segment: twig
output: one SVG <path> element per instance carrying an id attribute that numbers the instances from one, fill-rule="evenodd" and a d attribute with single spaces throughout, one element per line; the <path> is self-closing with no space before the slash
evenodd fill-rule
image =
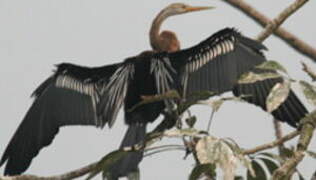
<path id="1" fill-rule="evenodd" d="M 307 2 L 309 1 L 307 0 L 296 0 L 295 2 L 285 9 L 273 20 L 268 23 L 263 31 L 258 35 L 256 39 L 260 41 L 262 41 L 264 40 L 276 30 L 287 18 L 295 12 Z"/>
<path id="2" fill-rule="evenodd" d="M 206 132 L 209 132 L 210 131 L 210 127 L 215 113 L 215 110 L 213 109 L 207 126 Z"/>
<path id="3" fill-rule="evenodd" d="M 305 71 L 312 79 L 312 81 L 316 81 L 316 73 L 315 72 L 310 69 L 312 68 L 310 68 L 303 62 L 301 62 L 303 66 L 303 71 Z"/>
<path id="4" fill-rule="evenodd" d="M 284 28 L 280 27 L 277 27 L 279 28 L 275 30 L 274 34 L 278 37 L 282 39 L 284 41 L 290 46 L 300 53 L 310 58 L 315 62 L 316 62 L 316 49 L 302 40 L 297 37 L 293 34 L 289 32 Z M 264 27 L 268 25 L 271 20 L 266 16 L 244 1 L 242 0 L 222 0 L 225 2 L 236 8 L 244 13 L 249 17 L 259 24 Z"/>
<path id="5" fill-rule="evenodd" d="M 276 180 L 287 179 L 292 178 L 288 176 L 288 172 L 289 172 L 295 168 L 299 162 L 301 162 L 305 155 L 305 150 L 306 152 L 307 148 L 310 143 L 314 131 L 316 126 L 316 110 L 313 111 L 313 112 L 308 115 L 302 120 L 302 124 L 301 133 L 296 149 L 292 157 L 285 161 L 285 163 L 273 173 L 273 179 Z"/>
<path id="6" fill-rule="evenodd" d="M 281 126 L 282 128 L 280 121 L 279 121 L 276 119 L 274 119 L 273 122 L 275 131 L 275 135 L 277 140 L 281 139 L 283 136 L 282 130 Z M 281 142 L 278 146 L 279 155 L 282 157 L 283 153 L 282 152 L 284 151 L 282 151 L 284 148 L 284 144 L 282 143 Z"/>
<path id="7" fill-rule="evenodd" d="M 297 131 L 294 131 L 286 135 L 281 138 L 266 144 L 261 145 L 251 149 L 245 150 L 243 152 L 244 155 L 251 154 L 264 150 L 273 148 L 287 141 L 292 139 L 300 134 L 300 132 L 296 130 Z"/>

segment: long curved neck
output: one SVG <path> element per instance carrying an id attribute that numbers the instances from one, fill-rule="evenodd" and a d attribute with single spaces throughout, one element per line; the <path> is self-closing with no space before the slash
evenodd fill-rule
<path id="1" fill-rule="evenodd" d="M 153 50 L 161 51 L 162 48 L 160 46 L 161 43 L 160 42 L 161 40 L 159 34 L 160 36 L 160 28 L 163 21 L 170 16 L 165 10 L 162 10 L 156 17 L 153 22 L 150 31 L 150 43 Z"/>

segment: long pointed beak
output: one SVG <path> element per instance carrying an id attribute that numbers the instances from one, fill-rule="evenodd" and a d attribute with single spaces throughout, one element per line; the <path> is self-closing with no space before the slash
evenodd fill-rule
<path id="1" fill-rule="evenodd" d="M 208 10 L 213 9 L 216 7 L 208 6 L 189 6 L 191 7 L 187 7 L 186 10 L 188 12 L 199 11 L 204 10 Z"/>

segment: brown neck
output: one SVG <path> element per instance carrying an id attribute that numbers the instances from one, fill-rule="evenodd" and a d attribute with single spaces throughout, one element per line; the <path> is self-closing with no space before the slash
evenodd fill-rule
<path id="1" fill-rule="evenodd" d="M 164 10 L 162 10 L 156 17 L 153 22 L 150 31 L 150 42 L 152 49 L 157 51 L 161 51 L 162 48 L 160 46 L 161 43 L 159 43 L 161 40 L 159 35 L 160 31 L 160 28 L 162 23 L 168 16 Z"/>

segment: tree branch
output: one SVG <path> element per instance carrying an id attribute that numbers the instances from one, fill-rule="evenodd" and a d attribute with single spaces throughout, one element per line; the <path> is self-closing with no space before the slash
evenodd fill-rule
<path id="1" fill-rule="evenodd" d="M 264 40 L 274 32 L 287 18 L 295 12 L 307 2 L 309 1 L 307 0 L 296 0 L 296 1 L 285 9 L 273 20 L 268 23 L 263 31 L 258 35 L 256 39 L 260 41 L 262 41 Z"/>
<path id="2" fill-rule="evenodd" d="M 301 133 L 296 149 L 292 157 L 285 161 L 285 163 L 279 168 L 275 171 L 273 175 L 273 179 L 278 180 L 289 178 L 288 176 L 288 172 L 289 172 L 295 168 L 299 162 L 301 162 L 305 155 L 305 151 L 307 150 L 308 145 L 309 145 L 315 129 L 316 125 L 316 110 L 313 111 L 313 112 L 308 115 L 302 120 L 302 124 Z"/>
<path id="3" fill-rule="evenodd" d="M 76 178 L 85 175 L 93 170 L 97 163 L 96 161 L 95 163 L 93 163 L 83 167 L 69 172 L 59 175 L 50 176 L 44 177 L 32 175 L 27 175 L 9 176 L 3 176 L 5 177 L 0 176 L 0 180 L 67 180 Z"/>
<path id="4" fill-rule="evenodd" d="M 289 32 L 285 29 L 281 27 L 279 27 L 275 30 L 274 34 L 278 37 L 284 41 L 290 46 L 300 53 L 308 57 L 314 61 L 315 63 L 316 61 L 316 49 L 310 45 L 300 39 L 293 34 Z M 244 13 L 249 17 L 259 24 L 264 27 L 268 25 L 271 21 L 269 18 L 242 0 L 222 0 L 225 2 L 236 8 Z"/>
<path id="5" fill-rule="evenodd" d="M 287 141 L 292 139 L 300 134 L 300 131 L 296 131 L 298 130 L 294 131 L 286 135 L 281 138 L 276 140 L 269 143 L 264 144 L 251 149 L 245 150 L 243 152 L 244 155 L 253 154 L 260 151 L 273 148 L 280 145 L 281 144 L 282 144 Z"/>

